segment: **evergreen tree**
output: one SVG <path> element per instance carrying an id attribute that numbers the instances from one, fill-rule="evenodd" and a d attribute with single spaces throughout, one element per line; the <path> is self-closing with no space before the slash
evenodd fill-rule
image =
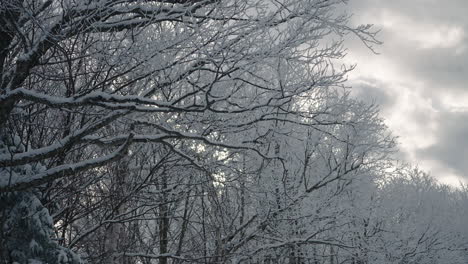
<path id="1" fill-rule="evenodd" d="M 53 221 L 47 209 L 39 200 L 37 190 L 27 190 L 29 191 L 5 192 L 0 194 L 0 222 L 1 226 L 0 233 L 0 263 L 30 263 L 67 264 L 82 263 L 79 257 L 68 249 L 60 246 L 54 238 L 53 225 Z M 24 177 L 29 177 L 43 170 L 42 164 L 28 164 L 19 166 L 0 168 L 0 178 L 3 180 L 9 179 L 15 174 Z M 18 136 L 14 136 L 10 133 L 0 133 L 0 155 L 23 152 L 24 148 Z"/>

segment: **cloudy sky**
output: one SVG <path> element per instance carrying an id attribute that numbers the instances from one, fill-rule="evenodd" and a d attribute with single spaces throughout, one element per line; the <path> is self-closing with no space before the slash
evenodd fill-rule
<path id="1" fill-rule="evenodd" d="M 375 55 L 354 39 L 348 42 L 349 51 L 346 61 L 357 64 L 357 68 L 348 78 L 356 95 L 379 104 L 387 124 L 399 139 L 401 154 L 404 159 L 417 165 L 444 183 L 455 184 L 460 181 L 468 182 L 468 31 L 468 0 L 351 0 L 348 7 L 354 15 L 352 19 L 353 23 L 375 24 L 380 30 L 379 39 L 385 43 L 375 49 L 381 54 Z"/>

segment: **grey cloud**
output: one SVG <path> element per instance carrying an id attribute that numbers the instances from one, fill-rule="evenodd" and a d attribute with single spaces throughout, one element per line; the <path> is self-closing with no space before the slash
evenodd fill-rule
<path id="1" fill-rule="evenodd" d="M 436 160 L 446 167 L 455 170 L 457 174 L 463 176 L 468 179 L 468 119 L 468 113 L 452 113 L 446 112 L 439 115 L 439 128 L 436 135 L 436 143 L 429 147 L 419 150 L 416 154 L 421 159 L 432 160 Z"/>
<path id="2" fill-rule="evenodd" d="M 451 0 L 449 1 L 433 0 L 359 0 L 350 0 L 348 6 L 357 16 L 364 10 L 373 11 L 385 9 L 407 16 L 424 23 L 430 23 L 434 22 L 438 23 L 442 22 L 460 24 L 465 24 L 468 22 L 468 18 L 466 15 L 466 11 L 468 8 L 468 1 L 464 0 Z"/>
<path id="3" fill-rule="evenodd" d="M 455 50 L 450 48 L 419 49 L 412 47 L 410 43 L 404 40 L 394 38 L 391 33 L 385 31 L 384 38 L 385 45 L 381 48 L 383 56 L 392 58 L 392 61 L 398 64 L 400 68 L 405 69 L 406 73 L 415 76 L 419 79 L 429 84 L 428 88 L 435 90 L 443 89 L 443 91 L 453 90 L 454 92 L 467 91 L 468 83 L 468 66 L 465 61 L 468 61 L 468 52 L 457 54 Z"/>
<path id="4" fill-rule="evenodd" d="M 468 66 L 465 61 L 468 61 L 468 55 L 466 52 L 463 56 L 459 56 L 447 50 L 435 50 L 433 51 L 426 51 L 419 54 L 415 54 L 409 62 L 410 69 L 412 69 L 415 75 L 419 76 L 422 80 L 430 80 L 434 85 L 433 89 L 446 91 L 447 90 L 454 90 L 454 92 L 466 92 L 468 87 Z"/>
<path id="5" fill-rule="evenodd" d="M 377 49 L 384 57 L 388 58 L 407 74 L 425 82 L 427 93 L 422 96 L 437 96 L 437 93 L 468 93 L 468 44 L 466 51 L 458 51 L 454 48 L 442 47 L 423 49 L 416 43 L 404 38 L 405 35 L 399 31 L 405 28 L 382 28 L 378 38 L 385 43 Z M 468 17 L 465 12 L 468 8 L 468 1 L 464 0 L 441 1 L 415 0 L 410 1 L 404 0 L 355 0 L 350 2 L 349 8 L 358 15 L 373 12 L 380 12 L 385 9 L 391 10 L 393 14 L 405 16 L 418 23 L 427 25 L 419 30 L 426 28 L 429 32 L 434 25 L 450 25 L 462 28 L 465 32 L 465 36 L 461 43 L 467 43 L 468 29 Z M 357 52 L 363 57 L 373 56 L 355 41 L 350 43 L 353 52 Z M 411 28 L 411 24 L 399 26 Z M 376 21 L 367 21 L 371 24 Z"/>
<path id="6" fill-rule="evenodd" d="M 352 87 L 352 95 L 357 98 L 365 102 L 378 105 L 380 110 L 384 112 L 390 109 L 396 102 L 395 96 L 391 94 L 391 89 L 389 89 L 389 84 L 387 84 L 378 80 L 366 78 L 367 79 L 362 79 L 351 82 L 350 84 Z"/>
<path id="7" fill-rule="evenodd" d="M 432 109 L 439 111 L 435 120 L 438 128 L 435 132 L 435 142 L 432 146 L 420 149 L 410 154 L 419 160 L 436 161 L 441 167 L 458 175 L 468 179 L 468 113 L 456 113 L 445 111 L 451 106 L 442 104 L 441 95 L 449 94 L 456 97 L 468 93 L 468 25 L 468 17 L 465 13 L 468 9 L 468 1 L 462 0 L 441 1 L 437 0 L 351 0 L 347 7 L 354 16 L 354 21 L 376 24 L 376 28 L 382 28 L 378 38 L 385 43 L 376 50 L 382 55 L 382 68 L 385 62 L 391 61 L 392 67 L 398 68 L 398 72 L 414 80 L 421 81 L 425 87 L 418 95 L 429 99 L 432 103 Z M 430 33 L 436 26 L 461 28 L 464 32 L 461 44 L 467 46 L 465 51 L 442 45 L 434 46 L 425 49 L 421 48 L 421 43 L 411 39 L 411 33 Z M 399 102 L 392 96 L 398 93 L 397 88 L 388 86 L 380 81 L 375 80 L 363 86 L 358 83 L 352 84 L 356 90 L 355 95 L 364 99 L 374 98 L 376 102 L 381 104 L 383 112 L 387 109 L 398 107 Z M 434 113 L 422 108 L 408 113 L 407 120 L 412 120 L 412 124 L 417 126 L 424 130 Z M 363 63 L 371 56 L 375 56 L 354 39 L 347 43 L 349 48 L 359 59 L 358 64 Z M 378 26 L 379 21 L 368 21 L 359 18 L 375 17 L 386 12 L 390 17 L 394 15 L 404 19 L 390 27 Z M 397 79 L 393 81 L 401 84 L 400 87 L 413 87 L 412 84 L 400 83 L 404 80 Z M 397 135 L 400 131 L 394 131 Z"/>

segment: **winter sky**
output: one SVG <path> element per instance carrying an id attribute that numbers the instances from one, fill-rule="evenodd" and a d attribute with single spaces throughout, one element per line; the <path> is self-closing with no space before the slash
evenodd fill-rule
<path id="1" fill-rule="evenodd" d="M 399 145 L 403 159 L 417 165 L 444 183 L 456 184 L 460 181 L 468 182 L 468 15 L 468 0 L 351 0 L 348 7 L 354 15 L 352 19 L 353 23 L 371 23 L 381 30 L 378 38 L 385 43 L 376 49 L 381 55 L 374 55 L 356 40 L 352 40 L 346 43 L 349 50 L 346 62 L 357 63 L 357 68 L 349 77 L 349 82 L 353 86 L 354 94 L 379 104 L 382 114 L 393 133 L 398 136 Z"/>

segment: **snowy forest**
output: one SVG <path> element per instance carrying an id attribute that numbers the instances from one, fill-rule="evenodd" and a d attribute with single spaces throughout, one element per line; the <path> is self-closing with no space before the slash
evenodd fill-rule
<path id="1" fill-rule="evenodd" d="M 442 184 L 416 166 L 397 160 L 397 139 L 386 126 L 377 105 L 366 103 L 350 95 L 352 88 L 346 85 L 347 75 L 356 67 L 342 63 L 346 53 L 346 37 L 357 38 L 371 52 L 380 45 L 378 30 L 371 25 L 352 26 L 345 0 L 1 0 L 0 5 L 0 263 L 55 264 L 101 263 L 132 264 L 168 263 L 325 264 L 468 264 L 468 186 L 453 187 Z"/>

